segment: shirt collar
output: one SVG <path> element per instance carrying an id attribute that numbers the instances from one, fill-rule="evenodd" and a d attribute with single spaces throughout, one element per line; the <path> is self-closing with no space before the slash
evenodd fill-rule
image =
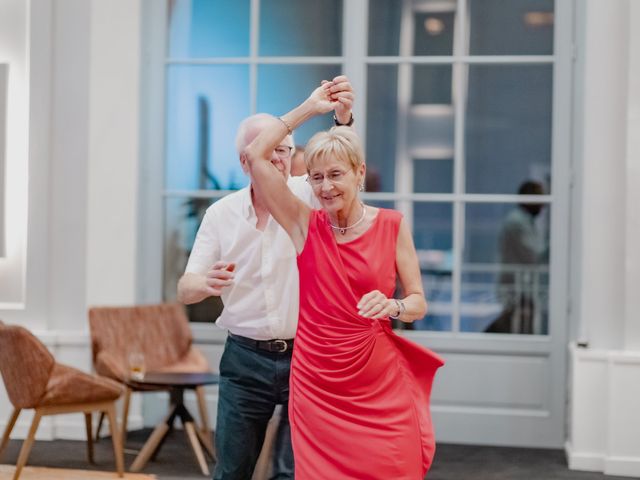
<path id="1" fill-rule="evenodd" d="M 241 196 L 242 204 L 241 208 L 242 214 L 245 219 L 249 219 L 256 216 L 254 208 L 251 199 L 251 184 L 241 190 Z"/>

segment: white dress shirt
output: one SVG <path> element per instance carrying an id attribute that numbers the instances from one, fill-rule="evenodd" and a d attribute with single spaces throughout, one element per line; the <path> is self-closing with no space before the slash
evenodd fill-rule
<path id="1" fill-rule="evenodd" d="M 223 288 L 221 297 L 225 307 L 216 324 L 232 333 L 258 340 L 294 338 L 298 319 L 299 297 L 299 282 L 295 247 L 287 234 L 270 215 L 264 231 L 256 229 L 257 218 L 251 201 L 250 186 L 218 200 L 208 208 L 198 231 L 186 269 L 190 273 L 205 274 L 216 261 L 223 261 L 236 264 L 233 285 Z M 311 187 L 304 177 L 289 177 L 288 184 L 295 195 L 312 206 L 317 206 Z"/>

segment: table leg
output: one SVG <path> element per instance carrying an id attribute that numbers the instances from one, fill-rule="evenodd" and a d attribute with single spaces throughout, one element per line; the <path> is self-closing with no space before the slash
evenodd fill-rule
<path id="1" fill-rule="evenodd" d="M 206 463 L 202 449 L 200 445 L 200 440 L 197 435 L 195 426 L 193 421 L 184 422 L 184 427 L 188 437 L 191 446 L 193 450 L 201 469 L 202 473 L 207 476 L 209 475 L 209 471 L 207 463 Z"/>
<path id="2" fill-rule="evenodd" d="M 211 460 L 215 462 L 216 458 L 215 450 L 212 441 L 212 432 L 206 432 L 198 429 L 196 432 L 201 443 L 205 447 L 205 451 L 208 455 Z"/>
<path id="3" fill-rule="evenodd" d="M 130 472 L 138 472 L 142 470 L 157 447 L 169 430 L 169 426 L 165 423 L 161 423 L 156 427 L 151 435 L 134 461 L 130 468 Z"/>

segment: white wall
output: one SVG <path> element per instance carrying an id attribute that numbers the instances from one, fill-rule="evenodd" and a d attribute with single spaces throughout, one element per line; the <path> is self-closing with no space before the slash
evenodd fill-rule
<path id="1" fill-rule="evenodd" d="M 27 194 L 29 145 L 28 140 L 29 102 L 28 37 L 29 33 L 28 4 L 20 0 L 6 0 L 0 4 L 0 63 L 8 64 L 8 92 L 6 109 L 7 115 L 5 151 L 6 155 L 4 180 L 5 189 L 0 190 L 0 194 L 4 194 L 4 201 L 0 202 L 0 207 L 6 208 L 4 216 L 3 241 L 5 255 L 0 260 L 0 309 L 21 309 L 25 302 L 27 211 L 28 198 Z"/>
<path id="2" fill-rule="evenodd" d="M 576 97 L 577 156 L 574 166 L 578 182 L 573 207 L 575 225 L 572 246 L 579 252 L 574 264 L 572 279 L 577 281 L 573 300 L 574 310 L 580 322 L 580 337 L 592 346 L 599 348 L 620 348 L 623 344 L 624 302 L 624 279 L 620 273 L 624 267 L 624 253 L 626 133 L 627 68 L 628 60 L 628 1 L 609 2 L 605 0 L 589 0 L 575 4 L 583 20 L 581 38 L 577 39 L 578 62 L 575 73 Z"/>
<path id="3" fill-rule="evenodd" d="M 109 1 L 93 0 L 91 12 L 90 118 L 88 177 L 88 219 L 86 268 L 87 280 L 87 301 L 89 305 L 122 304 L 135 304 L 137 205 L 139 143 L 140 67 L 141 20 L 140 1 L 122 0 Z"/>
<path id="4" fill-rule="evenodd" d="M 640 477 L 640 445 L 637 441 L 637 433 L 640 429 L 640 382 L 640 297 L 638 289 L 640 282 L 640 217 L 638 210 L 640 203 L 640 36 L 636 27 L 640 21 L 640 3 L 627 1 L 589 0 L 577 3 L 579 32 L 576 77 L 576 162 L 579 166 L 574 203 L 573 247 L 575 252 L 572 274 L 575 283 L 573 319 L 578 322 L 581 339 L 588 342 L 588 348 L 570 347 L 571 363 L 569 436 L 566 447 L 570 468 L 604 472 L 608 474 Z"/>
<path id="5" fill-rule="evenodd" d="M 633 26 L 629 33 L 629 56 L 628 107 L 626 180 L 626 247 L 625 280 L 626 284 L 625 297 L 625 348 L 629 350 L 640 350 L 640 247 L 640 213 L 638 209 L 640 205 L 640 31 L 637 27 L 640 16 L 640 2 L 630 2 L 630 18 Z"/>
<path id="6" fill-rule="evenodd" d="M 23 325 L 37 334 L 61 361 L 87 371 L 91 369 L 86 307 L 96 304 L 130 304 L 135 302 L 135 259 L 138 135 L 140 13 L 139 2 L 130 0 L 3 0 L 0 4 L 0 62 L 10 60 L 12 70 L 10 131 L 12 140 L 8 182 L 14 190 L 21 186 L 25 199 L 13 193 L 8 204 L 10 227 L 17 234 L 28 226 L 28 234 L 7 244 L 10 257 L 0 261 L 0 316 L 5 322 Z M 39 432 L 39 438 L 84 437 L 83 417 L 62 416 L 44 422 Z M 5 391 L 0 392 L 0 428 L 4 427 L 10 407 Z M 15 428 L 17 437 L 25 432 L 30 418 L 26 413 Z M 133 412 L 132 427 L 141 425 L 140 408 Z M 27 201 L 27 170 L 29 184 Z"/>

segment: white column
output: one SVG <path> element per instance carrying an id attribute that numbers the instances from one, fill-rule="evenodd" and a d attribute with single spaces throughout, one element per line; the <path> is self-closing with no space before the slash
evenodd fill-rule
<path id="1" fill-rule="evenodd" d="M 49 215 L 48 256 L 49 269 L 48 274 L 48 330 L 87 331 L 86 296 L 86 267 L 87 197 L 87 174 L 89 99 L 89 75 L 90 5 L 84 0 L 58 0 L 52 3 L 51 32 L 52 53 L 50 102 L 51 108 L 51 153 L 49 173 L 49 196 L 46 206 Z"/>
<path id="2" fill-rule="evenodd" d="M 629 47 L 628 118 L 627 143 L 626 184 L 627 189 L 626 196 L 626 254 L 625 277 L 626 288 L 625 315 L 625 350 L 640 350 L 640 177 L 640 31 L 636 27 L 640 21 L 640 4 L 636 2 L 630 2 L 630 22 Z"/>
<path id="3" fill-rule="evenodd" d="M 581 67 L 576 73 L 576 81 L 582 94 L 577 100 L 581 105 L 582 136 L 577 149 L 581 154 L 577 161 L 576 169 L 580 171 L 575 207 L 578 229 L 574 230 L 573 243 L 579 252 L 576 265 L 572 272 L 573 281 L 579 281 L 581 285 L 573 301 L 579 315 L 580 333 L 592 348 L 621 348 L 623 344 L 625 292 L 624 272 L 625 258 L 625 161 L 626 157 L 628 56 L 629 6 L 628 1 L 589 0 L 578 4 L 578 8 L 584 8 L 585 31 L 578 53 Z"/>
<path id="4" fill-rule="evenodd" d="M 91 20 L 90 118 L 88 182 L 87 283 L 87 305 L 103 304 L 131 304 L 135 302 L 136 282 L 136 235 L 138 204 L 137 200 L 139 153 L 139 143 L 141 8 L 139 0 L 92 0 Z"/>

